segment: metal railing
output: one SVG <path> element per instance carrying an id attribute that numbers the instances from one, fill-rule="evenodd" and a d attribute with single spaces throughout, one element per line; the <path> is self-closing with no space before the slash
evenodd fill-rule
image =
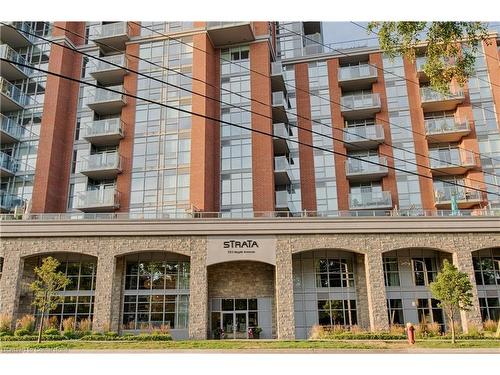
<path id="1" fill-rule="evenodd" d="M 436 91 L 430 87 L 421 87 L 420 90 L 421 98 L 422 102 L 444 101 L 447 100 L 460 99 L 464 98 L 464 93 L 462 89 L 455 89 L 446 94 Z"/>
<path id="2" fill-rule="evenodd" d="M 0 123 L 1 131 L 7 133 L 13 137 L 14 138 L 19 139 L 24 136 L 25 132 L 26 129 L 15 121 L 10 118 L 9 118 L 3 114 L 0 114 Z"/>
<path id="3" fill-rule="evenodd" d="M 124 55 L 122 54 L 118 54 L 120 55 L 114 55 L 110 56 L 102 57 L 103 60 L 106 60 L 106 62 L 100 60 L 93 66 L 92 71 L 93 72 L 98 72 L 105 71 L 121 69 L 111 64 L 114 64 L 119 65 L 124 68 L 126 68 L 126 60 Z"/>
<path id="4" fill-rule="evenodd" d="M 383 165 L 374 164 L 366 162 L 356 159 L 349 158 L 345 161 L 346 175 L 357 175 L 379 173 L 388 173 L 387 162 L 387 157 L 371 156 L 369 157 L 364 157 L 363 159 L 378 163 Z"/>
<path id="5" fill-rule="evenodd" d="M 78 193 L 76 197 L 76 203 L 75 208 L 80 209 L 84 208 L 101 207 L 117 207 L 119 203 L 119 199 L 120 193 L 114 188 L 107 188 L 103 189 L 83 191 Z"/>
<path id="6" fill-rule="evenodd" d="M 451 203 L 453 196 L 457 202 L 461 202 L 478 201 L 482 200 L 482 192 L 477 190 L 473 190 L 464 188 L 445 188 L 441 189 L 435 189 L 435 203 Z M 480 186 L 475 188 L 480 189 Z"/>
<path id="7" fill-rule="evenodd" d="M 344 129 L 343 137 L 345 142 L 360 142 L 372 140 L 384 140 L 384 129 L 382 125 L 375 124 L 373 125 L 367 125 L 351 127 L 348 127 Z"/>
<path id="8" fill-rule="evenodd" d="M 26 65 L 30 65 L 24 58 L 23 56 L 6 44 L 2 44 L 0 47 L 0 57 L 6 59 L 22 64 Z M 33 72 L 31 68 L 24 66 L 13 64 L 16 68 L 23 72 L 26 76 L 30 76 Z"/>
<path id="9" fill-rule="evenodd" d="M 121 164 L 121 157 L 117 151 L 112 151 L 110 152 L 106 152 L 90 155 L 86 157 L 82 157 L 80 172 L 89 171 L 93 171 L 113 169 L 119 169 Z"/>
<path id="10" fill-rule="evenodd" d="M 349 206 L 351 209 L 374 208 L 383 208 L 392 206 L 392 200 L 390 192 L 386 191 L 381 191 L 377 192 L 369 192 L 357 193 L 349 194 Z"/>
<path id="11" fill-rule="evenodd" d="M 473 152 L 468 150 L 452 149 L 448 150 L 436 149 L 430 149 L 429 152 L 430 160 L 430 164 L 431 168 L 447 168 L 461 166 L 476 166 L 476 160 L 475 156 Z"/>
<path id="12" fill-rule="evenodd" d="M 13 85 L 13 84 L 2 77 L 0 77 L 0 92 L 8 97 L 19 105 L 23 107 L 31 104 L 31 97 L 27 95 L 23 92 L 17 87 Z"/>
<path id="13" fill-rule="evenodd" d="M 0 166 L 1 168 L 11 172 L 12 173 L 16 173 L 18 169 L 19 165 L 18 161 L 16 159 L 9 155 L 5 153 L 0 151 Z"/>
<path id="14" fill-rule="evenodd" d="M 122 134 L 122 122 L 120 118 L 110 118 L 112 119 L 107 119 L 88 122 L 84 127 L 83 137 L 88 137 L 104 135 L 111 134 Z"/>
<path id="15" fill-rule="evenodd" d="M 274 218 L 279 219 L 299 220 L 303 218 L 318 219 L 343 219 L 353 217 L 372 217 L 376 219 L 381 217 L 408 218 L 416 217 L 427 218 L 444 217 L 448 218 L 461 217 L 500 217 L 500 209 L 461 209 L 457 211 L 447 210 L 426 210 L 414 208 L 416 209 L 364 210 L 334 211 L 305 211 L 291 212 L 275 211 L 233 212 L 229 216 L 227 212 L 203 212 L 183 211 L 163 213 L 162 212 L 144 213 L 83 213 L 79 212 L 63 213 L 51 213 L 29 214 L 21 216 L 23 220 L 40 221 L 56 221 L 79 220 L 97 221 L 102 220 L 176 220 L 193 219 L 244 220 L 254 220 Z M 1 214 L 0 220 L 18 220 L 21 218 L 12 214 Z"/>
<path id="16" fill-rule="evenodd" d="M 349 111 L 361 109 L 374 107 L 378 108 L 381 106 L 380 95 L 377 93 L 373 93 L 369 94 L 364 94 L 346 95 L 341 97 L 341 111 Z"/>
<path id="17" fill-rule="evenodd" d="M 441 118 L 437 118 L 429 119 L 425 120 L 426 135 L 430 135 L 446 133 L 457 132 L 470 131 L 469 122 L 467 119 L 462 121 L 458 121 L 453 117 L 443 117 Z"/>
<path id="18" fill-rule="evenodd" d="M 377 70 L 376 66 L 367 64 L 360 64 L 358 65 L 349 66 L 341 67 L 338 71 L 338 80 L 341 81 L 351 80 L 365 78 L 373 77 L 377 77 Z"/>

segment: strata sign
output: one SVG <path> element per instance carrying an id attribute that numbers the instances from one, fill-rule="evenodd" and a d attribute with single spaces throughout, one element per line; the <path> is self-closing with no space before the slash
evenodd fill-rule
<path id="1" fill-rule="evenodd" d="M 251 261 L 257 261 L 276 265 L 276 238 L 273 236 L 209 236 L 207 246 L 207 265 L 231 261 L 240 261 L 244 260 Z"/>

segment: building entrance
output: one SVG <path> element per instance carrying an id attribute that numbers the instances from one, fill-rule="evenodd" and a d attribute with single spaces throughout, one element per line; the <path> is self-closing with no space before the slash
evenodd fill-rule
<path id="1" fill-rule="evenodd" d="M 216 305 L 220 300 L 220 311 L 214 311 L 218 306 L 214 309 L 212 309 L 211 318 L 212 335 L 214 338 L 229 339 L 239 339 L 258 338 L 257 328 L 259 328 L 258 314 L 258 299 L 217 299 Z"/>

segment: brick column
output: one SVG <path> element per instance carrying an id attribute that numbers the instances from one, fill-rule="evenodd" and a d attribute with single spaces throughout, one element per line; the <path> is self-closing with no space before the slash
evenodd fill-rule
<path id="1" fill-rule="evenodd" d="M 96 286 L 95 290 L 94 307 L 93 330 L 99 332 L 111 330 L 117 332 L 119 329 L 119 319 L 121 296 L 121 281 L 123 270 L 123 262 L 117 262 L 116 257 L 112 254 L 101 254 L 98 258 L 97 265 Z"/>
<path id="2" fill-rule="evenodd" d="M 195 340 L 203 340 L 207 338 L 208 322 L 208 285 L 206 259 L 206 248 L 207 244 L 206 239 L 192 239 L 191 244 L 190 273 L 189 319 L 189 338 Z"/>
<path id="3" fill-rule="evenodd" d="M 4 315 L 11 320 L 11 328 L 14 328 L 16 318 L 18 313 L 19 299 L 24 266 L 24 260 L 20 257 L 18 252 L 10 251 L 5 252 L 2 275 L 0 282 L 0 314 Z"/>
<path id="4" fill-rule="evenodd" d="M 467 273 L 472 284 L 472 292 L 473 296 L 472 301 L 472 305 L 469 311 L 460 311 L 461 318 L 462 328 L 464 332 L 468 332 L 469 323 L 477 327 L 482 327 L 482 321 L 479 304 L 478 295 L 475 277 L 472 260 L 472 256 L 470 251 L 459 251 L 454 253 L 453 254 L 453 262 L 456 267 L 461 271 Z"/>
<path id="5" fill-rule="evenodd" d="M 281 340 L 291 340 L 295 339 L 294 301 L 293 290 L 292 259 L 291 247 L 289 241 L 278 241 L 276 250 L 275 287 L 275 300 L 276 310 L 277 332 L 277 338 Z"/>
<path id="6" fill-rule="evenodd" d="M 387 306 L 385 288 L 382 255 L 380 252 L 373 252 L 365 255 L 366 285 L 367 288 L 368 310 L 370 325 L 370 329 L 373 331 L 379 331 L 388 330 L 389 327 L 388 320 Z"/>

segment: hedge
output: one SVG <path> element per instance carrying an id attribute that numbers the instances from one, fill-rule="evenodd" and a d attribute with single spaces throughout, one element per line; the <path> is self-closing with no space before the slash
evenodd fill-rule
<path id="1" fill-rule="evenodd" d="M 158 334 L 146 335 L 142 334 L 138 335 L 127 335 L 121 336 L 110 334 L 94 334 L 78 337 L 71 337 L 60 335 L 42 335 L 42 341 L 65 341 L 69 340 L 92 341 L 171 341 L 172 339 L 171 335 L 167 334 Z M 5 335 L 0 337 L 0 341 L 37 341 L 38 336 L 34 335 L 19 336 Z"/>

